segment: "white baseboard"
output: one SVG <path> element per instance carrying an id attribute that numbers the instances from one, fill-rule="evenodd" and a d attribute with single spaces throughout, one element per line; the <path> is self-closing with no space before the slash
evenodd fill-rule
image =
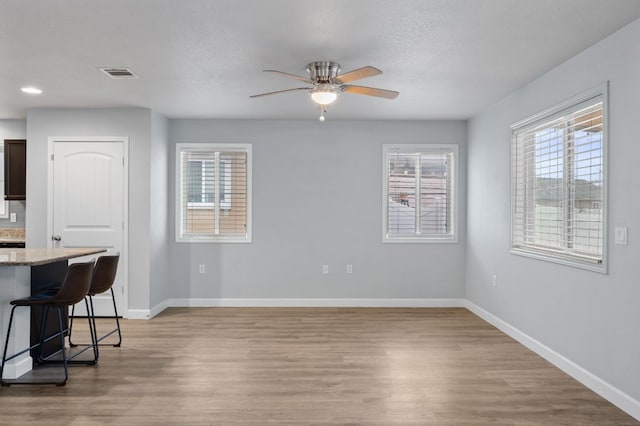
<path id="1" fill-rule="evenodd" d="M 10 361 L 6 364 L 4 368 L 3 375 L 5 379 L 15 379 L 32 370 L 33 359 L 27 355 L 26 358 L 22 359 L 19 361 Z"/>
<path id="2" fill-rule="evenodd" d="M 150 318 L 152 318 L 156 316 L 167 308 L 171 306 L 170 301 L 171 300 L 166 300 L 156 305 L 151 309 L 149 314 Z"/>
<path id="3" fill-rule="evenodd" d="M 635 399 L 558 353 L 492 314 L 480 307 L 469 301 L 466 301 L 465 307 L 478 316 L 491 324 L 497 328 L 554 365 L 587 387 L 624 411 L 636 419 L 640 421 L 640 401 Z"/>
<path id="4" fill-rule="evenodd" d="M 466 300 L 462 299 L 413 299 L 409 298 L 377 299 L 317 298 L 201 298 L 198 299 L 193 298 L 189 299 L 169 299 L 167 307 L 465 307 Z"/>
<path id="5" fill-rule="evenodd" d="M 168 307 L 170 307 L 169 300 L 166 300 L 155 306 L 150 309 L 129 309 L 124 316 L 124 318 L 131 319 L 150 319 L 156 316 Z"/>
<path id="6" fill-rule="evenodd" d="M 168 307 L 446 307 L 465 307 L 466 300 L 453 298 L 449 299 L 417 299 L 405 298 L 383 299 L 359 299 L 307 298 L 176 298 L 165 300 L 148 310 L 140 309 L 129 309 L 125 315 L 126 319 L 152 319 Z"/>
<path id="7" fill-rule="evenodd" d="M 151 318 L 150 314 L 150 310 L 140 309 L 129 309 L 123 316 L 124 318 L 129 319 L 149 319 Z"/>

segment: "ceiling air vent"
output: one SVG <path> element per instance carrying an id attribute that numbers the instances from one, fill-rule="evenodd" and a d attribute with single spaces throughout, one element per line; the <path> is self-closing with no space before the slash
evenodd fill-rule
<path id="1" fill-rule="evenodd" d="M 120 68 L 104 67 L 99 69 L 113 79 L 138 79 L 139 77 L 127 68 Z"/>

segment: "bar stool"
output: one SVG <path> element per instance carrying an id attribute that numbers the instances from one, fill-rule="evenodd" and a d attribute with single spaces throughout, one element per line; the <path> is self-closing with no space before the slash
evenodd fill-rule
<path id="1" fill-rule="evenodd" d="M 66 330 L 63 324 L 63 310 L 83 300 L 88 293 L 91 283 L 94 262 L 75 263 L 68 266 L 64 279 L 59 289 L 54 294 L 47 292 L 9 302 L 13 307 L 11 311 L 0 372 L 0 382 L 4 387 L 13 384 L 55 384 L 59 386 L 64 386 L 68 378 L 68 359 L 65 348 L 65 336 Z M 58 337 L 60 338 L 60 351 L 62 355 L 62 363 L 64 367 L 64 379 L 60 381 L 38 381 L 20 382 L 16 380 L 5 380 L 2 376 L 6 362 L 36 348 L 38 362 L 45 363 L 49 362 L 41 357 L 41 349 L 43 344 L 48 342 Z M 42 307 L 44 311 L 41 323 L 39 342 L 19 352 L 7 357 L 11 329 L 15 311 L 19 307 Z M 56 308 L 59 330 L 51 336 L 45 336 L 49 312 L 50 308 Z M 95 335 L 93 328 L 90 332 Z M 74 354 L 70 359 L 78 355 Z"/>
<path id="2" fill-rule="evenodd" d="M 112 255 L 106 255 L 99 257 L 96 261 L 94 269 L 90 288 L 86 298 L 89 302 L 90 309 L 87 310 L 87 314 L 92 324 L 95 335 L 92 335 L 92 345 L 96 346 L 94 352 L 95 356 L 94 361 L 97 362 L 99 354 L 98 346 L 107 346 L 120 347 L 122 340 L 120 325 L 113 287 L 117 271 L 119 256 L 119 252 Z M 93 296 L 103 293 L 110 290 L 113 305 L 116 327 L 107 333 L 98 338 L 95 320 L 95 312 L 93 302 Z M 75 344 L 71 340 L 75 310 L 75 305 L 70 315 L 69 342 L 70 346 L 75 347 L 79 345 L 83 345 L 87 346 L 90 344 Z M 99 342 L 117 332 L 118 336 L 117 343 L 111 344 L 100 344 Z"/>

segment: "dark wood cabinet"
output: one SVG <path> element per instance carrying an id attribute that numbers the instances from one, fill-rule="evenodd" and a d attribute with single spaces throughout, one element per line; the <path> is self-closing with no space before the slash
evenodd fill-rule
<path id="1" fill-rule="evenodd" d="M 26 200 L 26 140 L 16 139 L 9 139 L 4 141 L 4 168 L 5 190 L 5 200 Z"/>

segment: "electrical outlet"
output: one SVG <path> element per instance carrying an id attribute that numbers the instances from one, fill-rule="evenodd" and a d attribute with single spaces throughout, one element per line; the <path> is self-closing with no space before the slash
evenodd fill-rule
<path id="1" fill-rule="evenodd" d="M 322 273 L 324 274 L 328 274 L 329 272 L 329 265 L 323 265 L 322 268 Z"/>
<path id="2" fill-rule="evenodd" d="M 493 287 L 497 287 L 497 276 L 494 274 L 492 277 L 492 283 Z"/>
<path id="3" fill-rule="evenodd" d="M 346 273 L 348 274 L 352 274 L 353 272 L 353 266 L 351 264 L 347 264 L 346 267 Z"/>
<path id="4" fill-rule="evenodd" d="M 204 274 L 205 272 L 205 265 L 203 264 L 199 264 L 199 272 L 200 274 Z"/>
<path id="5" fill-rule="evenodd" d="M 11 223 L 15 223 L 17 220 L 17 218 L 16 213 L 10 213 L 10 221 Z"/>
<path id="6" fill-rule="evenodd" d="M 625 227 L 615 227 L 615 244 L 627 245 L 627 228 Z"/>

